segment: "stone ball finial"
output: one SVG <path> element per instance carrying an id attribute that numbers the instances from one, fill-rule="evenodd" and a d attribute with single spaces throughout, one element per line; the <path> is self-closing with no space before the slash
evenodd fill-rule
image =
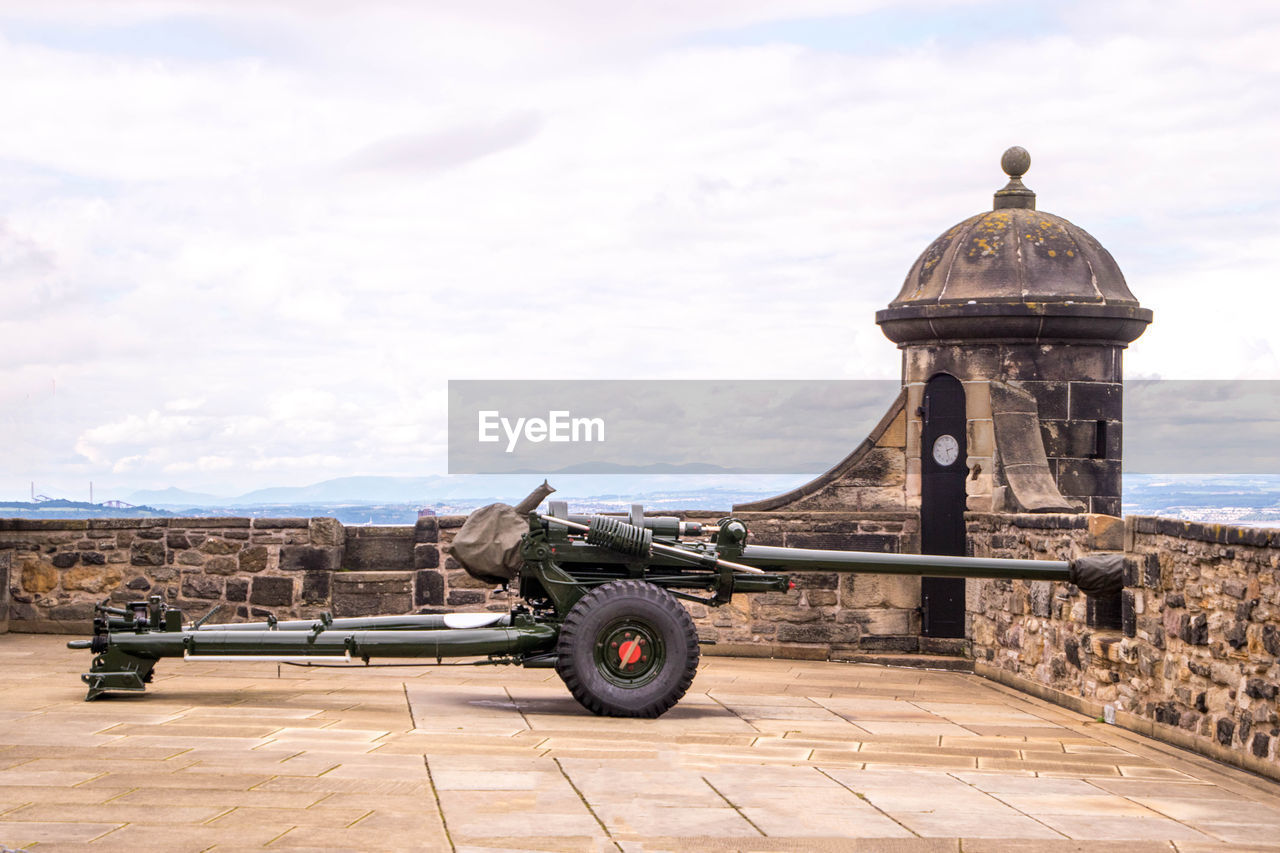
<path id="1" fill-rule="evenodd" d="M 1030 167 L 1030 154 L 1021 146 L 1013 146 L 1005 151 L 1001 159 L 1001 167 L 1009 177 L 1009 181 L 1005 187 L 995 193 L 993 208 L 997 210 L 1010 208 L 1035 209 L 1035 193 L 1022 183 L 1021 177 Z"/>
<path id="2" fill-rule="evenodd" d="M 1029 151 L 1019 146 L 1013 146 L 1005 151 L 1001 159 L 1001 167 L 1006 174 L 1013 178 L 1020 178 L 1028 171 L 1031 161 Z"/>

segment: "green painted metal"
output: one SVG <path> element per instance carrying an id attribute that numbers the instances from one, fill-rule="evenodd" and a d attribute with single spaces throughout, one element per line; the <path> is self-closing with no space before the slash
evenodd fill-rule
<path id="1" fill-rule="evenodd" d="M 638 581 L 660 589 L 669 612 L 681 612 L 673 597 L 719 607 L 738 593 L 785 592 L 792 588 L 788 572 L 852 572 L 1077 581 L 1073 565 L 1067 562 L 930 556 L 787 548 L 749 545 L 746 523 L 734 518 L 721 519 L 705 539 L 703 526 L 670 518 L 647 518 L 634 506 L 629 523 L 613 517 L 529 513 L 529 530 L 518 543 L 522 568 L 517 579 L 520 601 L 506 613 L 409 614 L 336 619 L 324 612 L 311 619 L 211 624 L 212 611 L 190 626 L 158 596 L 117 607 L 104 602 L 98 609 L 92 640 L 71 641 L 68 647 L 93 651 L 93 666 L 82 677 L 91 700 L 107 692 L 141 692 L 152 679 L 154 665 L 162 658 L 241 661 L 264 660 L 306 663 L 402 658 L 438 662 L 447 657 L 476 657 L 479 663 L 509 663 L 533 667 L 557 667 L 566 651 L 558 645 L 564 620 L 591 590 L 619 581 Z M 596 672 L 612 689 L 637 690 L 668 676 L 672 664 L 658 629 L 638 613 L 619 616 L 587 640 Z M 616 696 L 607 705 L 617 708 Z"/>
<path id="2" fill-rule="evenodd" d="M 181 632 L 121 633 L 112 637 L 112 647 L 136 656 L 181 657 L 193 660 L 210 657 L 319 658 L 347 657 L 354 659 L 387 658 L 437 658 L 447 656 L 511 655 L 548 651 L 557 633 L 552 626 L 531 622 L 517 627 L 499 628 L 446 629 L 424 631 L 402 630 L 328 630 L 300 636 L 298 632 L 280 631 L 228 631 L 186 630 Z"/>
<path id="3" fill-rule="evenodd" d="M 215 630 L 191 628 L 179 631 L 113 631 L 106 637 L 106 648 L 95 658 L 91 671 L 81 677 L 89 688 L 88 700 L 110 691 L 143 692 L 156 662 L 163 658 L 183 658 L 189 661 L 274 661 L 295 663 L 384 658 L 440 659 L 444 657 L 484 656 L 513 659 L 546 654 L 554 649 L 559 630 L 554 625 L 517 617 L 514 627 L 489 627 L 425 630 L 372 629 L 368 630 L 313 630 L 308 632 L 269 630 Z M 70 648 L 84 648 L 83 641 L 72 641 Z"/>
<path id="4" fill-rule="evenodd" d="M 965 557 L 805 549 L 747 545 L 738 558 L 740 562 L 757 567 L 783 571 L 855 572 L 953 577 L 997 578 L 1071 581 L 1071 564 L 1065 561 Z"/>
<path id="5" fill-rule="evenodd" d="M 319 620 L 327 630 L 436 630 L 461 627 L 455 614 L 416 614 L 364 617 L 330 618 L 327 613 L 322 613 L 315 619 L 290 620 L 243 623 L 223 623 L 202 625 L 201 631 L 312 631 Z M 511 625 L 511 614 L 464 614 L 492 620 L 490 624 L 478 625 L 473 627 L 506 627 Z"/>
<path id="6" fill-rule="evenodd" d="M 113 645 L 94 658 L 90 672 L 81 675 L 82 680 L 89 688 L 85 700 L 91 700 L 106 692 L 144 692 L 146 683 L 152 681 L 152 671 L 157 659 L 153 655 L 140 656 L 134 655 Z"/>

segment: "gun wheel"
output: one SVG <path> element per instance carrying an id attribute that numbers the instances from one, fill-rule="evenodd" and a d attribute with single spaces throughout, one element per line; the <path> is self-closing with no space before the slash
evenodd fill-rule
<path id="1" fill-rule="evenodd" d="M 576 700 L 597 715 L 656 718 L 676 704 L 689 688 L 700 658 L 696 629 L 689 614 L 675 597 L 659 587 L 641 581 L 625 580 L 605 584 L 584 595 L 567 614 L 558 638 L 556 670 Z"/>

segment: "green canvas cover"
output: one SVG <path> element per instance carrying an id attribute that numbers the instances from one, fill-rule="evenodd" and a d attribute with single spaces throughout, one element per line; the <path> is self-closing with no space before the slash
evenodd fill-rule
<path id="1" fill-rule="evenodd" d="M 520 552 L 522 536 L 529 531 L 528 515 L 549 495 L 556 491 L 545 482 L 514 507 L 503 503 L 490 504 L 473 511 L 454 538 L 450 553 L 472 577 L 490 584 L 504 584 L 514 580 L 522 563 Z"/>

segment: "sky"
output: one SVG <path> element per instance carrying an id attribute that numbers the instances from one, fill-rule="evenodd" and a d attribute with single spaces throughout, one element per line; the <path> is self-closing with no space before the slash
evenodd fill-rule
<path id="1" fill-rule="evenodd" d="M 900 354 L 873 323 L 924 246 L 954 223 L 987 208 L 1004 181 L 998 158 L 1010 144 L 1028 148 L 1038 206 L 1084 227 L 1112 252 L 1155 324 L 1125 354 L 1128 377 L 1280 379 L 1280 287 L 1280 6 L 1267 2 L 977 2 L 860 0 L 434 3 L 302 0 L 1 0 L 0 5 L 0 408 L 0 500 L 42 495 L 99 500 L 166 486 L 224 494 L 350 475 L 431 475 L 445 472 L 448 379 L 897 379 Z"/>

